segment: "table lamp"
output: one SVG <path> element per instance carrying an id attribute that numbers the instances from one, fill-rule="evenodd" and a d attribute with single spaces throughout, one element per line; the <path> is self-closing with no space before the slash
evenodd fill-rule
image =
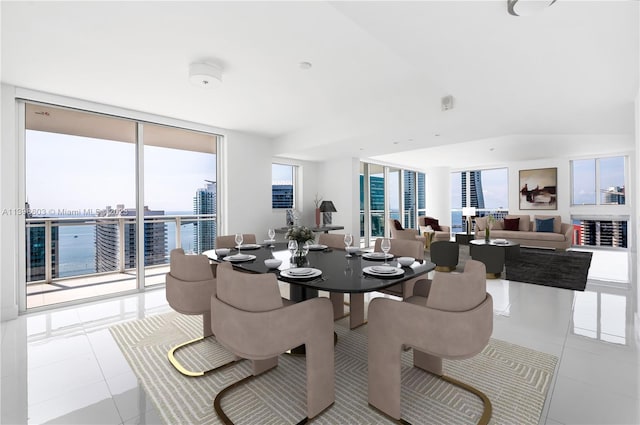
<path id="1" fill-rule="evenodd" d="M 466 232 L 467 234 L 471 234 L 471 221 L 472 217 L 475 217 L 476 213 L 476 207 L 463 207 L 462 210 L 462 215 L 466 217 L 466 221 L 467 223 L 466 228 Z"/>
<path id="2" fill-rule="evenodd" d="M 330 225 L 331 225 L 332 221 L 331 213 L 333 212 L 337 212 L 337 211 L 332 201 L 322 201 L 320 205 L 319 209 L 323 214 L 323 226 Z"/>

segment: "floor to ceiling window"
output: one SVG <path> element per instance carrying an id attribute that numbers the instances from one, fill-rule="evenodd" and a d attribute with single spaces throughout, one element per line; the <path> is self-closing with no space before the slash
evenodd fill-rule
<path id="1" fill-rule="evenodd" d="M 217 181 L 216 162 L 217 136 L 210 134 L 154 124 L 143 124 L 144 156 L 144 234 L 145 256 L 145 285 L 164 283 L 164 267 L 154 267 L 168 265 L 170 251 L 175 248 L 181 248 L 188 253 L 200 253 L 214 248 L 217 231 L 216 223 L 217 207 Z"/>
<path id="2" fill-rule="evenodd" d="M 25 244 L 24 270 L 25 282 L 23 308 L 28 309 L 140 289 L 145 284 L 164 283 L 164 275 L 168 270 L 168 254 L 171 249 L 180 246 L 192 253 L 213 247 L 215 228 L 216 136 L 85 111 L 21 101 L 19 107 L 24 108 Z M 199 192 L 204 188 L 212 208 L 195 211 Z M 138 269 L 138 263 L 143 263 L 145 267 Z"/>
<path id="3" fill-rule="evenodd" d="M 464 171 L 451 173 L 451 213 L 452 233 L 461 232 L 465 229 L 465 219 L 462 215 L 462 207 L 476 207 L 476 216 L 480 217 L 491 214 L 497 219 L 502 218 L 508 214 L 508 168 L 495 169 Z"/>
<path id="4" fill-rule="evenodd" d="M 370 246 L 377 237 L 388 236 L 386 222 L 388 218 L 399 220 L 405 228 L 417 228 L 417 217 L 426 214 L 425 195 L 425 183 L 426 177 L 424 173 L 376 164 L 361 162 L 360 167 L 360 230 L 362 246 Z"/>

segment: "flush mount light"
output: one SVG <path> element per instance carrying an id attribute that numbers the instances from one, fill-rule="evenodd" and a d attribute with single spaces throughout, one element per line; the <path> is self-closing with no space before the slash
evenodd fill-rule
<path id="1" fill-rule="evenodd" d="M 222 67 L 216 64 L 208 62 L 199 62 L 190 64 L 189 71 L 189 76 L 191 83 L 201 87 L 212 88 L 219 86 L 222 82 Z"/>
<path id="2" fill-rule="evenodd" d="M 554 4 L 557 0 L 507 0 L 507 5 L 508 13 L 514 16 L 527 16 L 536 14 L 541 12 L 548 7 Z"/>
<path id="3" fill-rule="evenodd" d="M 299 63 L 299 68 L 303 70 L 307 70 L 312 68 L 312 63 L 305 61 Z"/>

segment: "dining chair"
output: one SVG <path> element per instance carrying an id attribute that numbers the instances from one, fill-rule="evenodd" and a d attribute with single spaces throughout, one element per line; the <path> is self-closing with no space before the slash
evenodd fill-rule
<path id="1" fill-rule="evenodd" d="M 306 351 L 306 382 L 307 418 L 313 418 L 331 405 L 335 399 L 334 334 L 331 304 L 327 298 L 314 298 L 297 303 L 281 298 L 276 274 L 254 274 L 235 271 L 228 262 L 217 266 L 217 292 L 210 298 L 213 330 L 218 341 L 235 355 L 253 362 L 253 374 L 225 388 L 216 395 L 213 406 L 223 423 L 231 423 L 221 406 L 222 398 L 229 390 L 278 365 L 278 355 L 305 343 Z"/>
<path id="2" fill-rule="evenodd" d="M 373 406 L 396 420 L 401 420 L 401 355 L 404 346 L 413 348 L 413 360 L 414 366 L 436 375 L 448 382 L 473 393 L 482 400 L 484 408 L 479 423 L 486 424 L 491 417 L 492 405 L 487 396 L 477 389 L 443 374 L 442 359 L 466 359 L 480 353 L 488 344 L 493 328 L 493 303 L 491 295 L 486 292 L 486 269 L 480 261 L 468 260 L 463 273 L 456 274 L 436 272 L 426 296 L 413 296 L 401 301 L 385 298 L 375 298 L 369 303 L 368 317 L 368 402 Z"/>
<path id="3" fill-rule="evenodd" d="M 424 261 L 424 246 L 422 242 L 417 240 L 397 239 L 391 239 L 391 246 L 389 253 L 394 255 L 394 257 L 412 257 L 419 261 Z M 399 297 L 404 299 L 413 295 L 413 288 L 416 282 L 427 279 L 424 277 L 418 277 L 379 291 L 380 292 Z M 381 245 L 383 238 L 377 238 L 374 245 L 374 252 L 382 252 Z"/>
<path id="4" fill-rule="evenodd" d="M 171 348 L 168 353 L 168 359 L 175 369 L 184 375 L 194 377 L 201 376 L 212 371 L 229 365 L 233 362 L 211 369 L 203 371 L 193 371 L 186 368 L 182 363 L 178 361 L 175 355 L 177 351 L 185 347 L 203 340 L 213 335 L 211 324 L 211 297 L 216 291 L 216 280 L 214 276 L 214 269 L 206 255 L 185 255 L 183 248 L 177 248 L 170 251 L 170 271 L 166 275 L 166 299 L 170 306 L 179 313 L 189 315 L 201 315 L 203 324 L 202 336 L 180 344 Z"/>
<path id="5" fill-rule="evenodd" d="M 217 236 L 215 244 L 216 248 L 235 248 L 237 245 L 235 241 L 235 234 L 233 235 L 229 235 Z M 243 244 L 256 244 L 256 238 L 255 234 L 243 234 Z"/>

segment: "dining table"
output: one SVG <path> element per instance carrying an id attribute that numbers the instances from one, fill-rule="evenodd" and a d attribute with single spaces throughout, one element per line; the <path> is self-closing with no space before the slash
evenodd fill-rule
<path id="1" fill-rule="evenodd" d="M 312 244 L 307 254 L 303 256 L 289 252 L 286 243 L 267 242 L 262 244 L 248 244 L 240 246 L 241 257 L 237 257 L 238 251 L 237 247 L 225 255 L 218 255 L 215 249 L 202 252 L 211 260 L 215 262 L 230 261 L 236 270 L 252 273 L 271 273 L 276 275 L 279 280 L 290 284 L 289 300 L 297 302 L 318 296 L 318 291 L 339 293 L 360 294 L 360 296 L 352 296 L 349 315 L 350 327 L 354 328 L 365 323 L 364 304 L 364 293 L 378 291 L 426 274 L 437 266 L 429 261 L 415 261 L 407 266 L 401 266 L 395 258 L 390 258 L 385 262 L 383 253 L 371 253 L 363 251 L 348 255 L 344 250 L 334 249 L 324 245 Z M 278 259 L 283 261 L 277 268 L 271 268 L 264 264 L 266 259 Z"/>

